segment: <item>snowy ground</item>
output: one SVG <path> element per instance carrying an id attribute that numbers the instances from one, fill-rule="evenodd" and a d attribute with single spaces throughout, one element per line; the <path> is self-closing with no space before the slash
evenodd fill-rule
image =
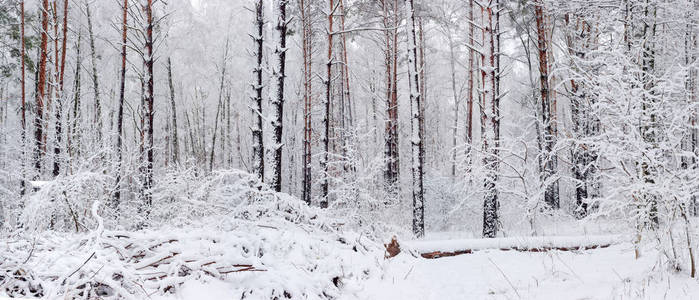
<path id="1" fill-rule="evenodd" d="M 639 260 L 635 260 L 631 244 L 621 244 L 602 249 L 574 252 L 568 251 L 528 252 L 484 250 L 470 254 L 434 259 L 417 258 L 405 252 L 385 262 L 382 273 L 363 282 L 353 282 L 342 288 L 341 300 L 370 299 L 425 300 L 440 299 L 699 299 L 699 284 L 684 273 L 674 273 L 656 264 L 657 253 L 648 248 Z M 197 282 L 188 282 L 174 295 L 162 298 L 156 297 L 152 299 L 223 299 L 236 292 L 236 284 L 217 281 L 204 284 Z"/>
<path id="2" fill-rule="evenodd" d="M 543 253 L 490 250 L 477 251 L 476 253 L 436 259 L 419 259 L 403 253 L 391 260 L 387 265 L 383 276 L 373 278 L 361 288 L 346 292 L 342 299 L 532 299 L 699 299 L 699 284 L 685 273 L 675 274 L 656 266 L 657 253 L 649 250 L 639 260 L 635 259 L 630 243 L 605 248 L 580 252 L 554 251 Z"/>

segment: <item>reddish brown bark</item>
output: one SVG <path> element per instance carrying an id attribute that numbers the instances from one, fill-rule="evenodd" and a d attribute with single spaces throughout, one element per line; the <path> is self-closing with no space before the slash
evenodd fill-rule
<path id="1" fill-rule="evenodd" d="M 555 154 L 556 135 L 555 124 L 555 106 L 550 95 L 549 74 L 549 52 L 548 48 L 549 44 L 547 34 L 544 10 L 542 0 L 537 0 L 536 4 L 534 7 L 537 30 L 539 62 L 542 121 L 544 130 L 543 135 L 543 147 L 541 155 L 544 155 L 544 164 L 541 177 L 543 182 L 550 181 L 550 178 L 555 175 L 557 167 L 557 157 Z M 550 207 L 556 209 L 560 207 L 559 197 L 558 182 L 556 181 L 552 183 L 545 183 L 544 202 Z"/>
<path id="2" fill-rule="evenodd" d="M 398 125 L 397 88 L 397 21 L 397 1 L 389 2 L 390 0 L 381 0 L 383 15 L 383 23 L 385 35 L 385 55 L 386 77 L 386 104 L 387 108 L 385 157 L 386 161 L 385 176 L 386 184 L 392 194 L 396 195 L 399 174 Z"/>
<path id="3" fill-rule="evenodd" d="M 546 247 L 524 248 L 519 247 L 507 248 L 501 248 L 496 250 L 505 251 L 532 252 L 534 253 L 554 251 L 577 251 L 599 249 L 607 248 L 611 246 L 611 244 L 602 244 L 598 245 L 577 246 L 567 247 Z M 420 254 L 423 258 L 432 259 L 455 256 L 465 254 L 471 254 L 478 251 L 473 249 L 462 249 L 464 250 L 449 251 L 441 252 L 443 251 L 438 251 L 422 253 Z"/>
<path id="4" fill-rule="evenodd" d="M 42 0 L 41 17 L 41 25 L 39 55 L 39 62 L 37 86 L 35 125 L 35 139 L 36 145 L 34 157 L 36 171 L 40 174 L 42 166 L 42 158 L 45 154 L 45 150 L 43 140 L 43 128 L 44 124 L 43 119 L 43 114 L 44 102 L 46 94 L 46 73 L 48 38 L 48 13 L 49 7 L 48 0 Z"/>

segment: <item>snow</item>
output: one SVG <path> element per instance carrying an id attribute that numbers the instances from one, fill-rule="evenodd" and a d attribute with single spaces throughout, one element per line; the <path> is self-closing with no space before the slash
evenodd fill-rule
<path id="1" fill-rule="evenodd" d="M 346 292 L 340 299 L 346 300 L 359 299 L 401 299 L 405 300 L 454 299 L 690 299 L 699 293 L 699 285 L 685 273 L 671 274 L 656 264 L 657 253 L 650 251 L 636 261 L 630 244 L 626 243 L 607 248 L 576 252 L 567 251 L 529 252 L 486 250 L 464 255 L 435 259 L 422 259 L 403 253 L 392 259 L 386 266 L 382 276 L 372 278 L 361 288 Z"/>

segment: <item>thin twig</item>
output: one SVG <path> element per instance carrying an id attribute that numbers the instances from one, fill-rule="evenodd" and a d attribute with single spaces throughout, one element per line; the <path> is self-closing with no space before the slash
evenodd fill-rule
<path id="1" fill-rule="evenodd" d="M 520 299 L 522 298 L 515 286 L 512 283 L 506 275 L 499 267 L 491 258 L 488 258 L 489 261 L 493 264 L 506 280 L 508 283 L 512 288 Z"/>
<path id="2" fill-rule="evenodd" d="M 75 270 L 69 275 L 64 279 L 63 284 L 64 284 L 66 280 L 79 271 L 82 267 L 86 265 L 88 261 L 94 257 L 96 252 L 93 252 L 88 259 L 85 260 L 82 265 Z"/>

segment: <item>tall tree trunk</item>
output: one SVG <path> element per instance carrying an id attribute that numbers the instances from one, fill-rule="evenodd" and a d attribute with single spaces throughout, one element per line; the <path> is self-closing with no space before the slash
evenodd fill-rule
<path id="1" fill-rule="evenodd" d="M 399 188 L 398 184 L 399 176 L 399 155 L 398 124 L 397 81 L 397 58 L 398 54 L 397 41 L 397 26 L 398 22 L 397 7 L 397 1 L 393 1 L 390 8 L 389 0 L 381 0 L 383 25 L 385 33 L 385 51 L 386 83 L 386 108 L 387 112 L 386 129 L 386 136 L 385 163 L 386 161 L 385 175 L 386 187 L 391 197 L 397 197 L 399 193 Z"/>
<path id="2" fill-rule="evenodd" d="M 81 53 L 82 31 L 78 30 L 78 40 L 76 44 L 76 65 L 74 78 L 73 99 L 73 107 L 72 116 L 70 119 L 70 126 L 69 130 L 67 151 L 69 152 L 70 162 L 69 168 L 72 170 L 72 166 L 73 158 L 79 156 L 80 142 L 78 129 L 78 125 L 80 121 L 81 111 L 81 72 L 82 68 L 81 66 L 82 60 Z"/>
<path id="3" fill-rule="evenodd" d="M 252 108 L 253 117 L 252 134 L 252 167 L 253 173 L 257 175 L 264 182 L 264 154 L 263 131 L 262 105 L 263 97 L 263 35 L 264 31 L 263 0 L 257 0 L 255 8 L 256 17 L 255 22 L 257 31 L 254 37 L 256 61 L 256 66 L 253 72 L 256 79 L 255 85 L 253 83 L 254 94 Z"/>
<path id="4" fill-rule="evenodd" d="M 424 226 L 424 197 L 423 184 L 424 146 L 423 142 L 424 120 L 422 105 L 423 105 L 420 90 L 421 85 L 420 74 L 418 68 L 418 61 L 416 22 L 414 4 L 413 0 L 405 0 L 406 7 L 406 11 L 409 17 L 408 24 L 408 71 L 410 91 L 411 113 L 412 117 L 411 120 L 412 168 L 412 177 L 413 185 L 412 189 L 413 199 L 413 217 L 412 226 L 414 235 L 419 238 L 424 236 L 425 231 Z"/>
<path id="5" fill-rule="evenodd" d="M 554 110 L 550 93 L 549 80 L 549 68 L 548 64 L 549 60 L 548 39 L 544 11 L 544 4 L 543 0 L 538 0 L 534 6 L 537 29 L 540 79 L 540 87 L 542 111 L 542 121 L 544 129 L 544 150 L 542 154 L 544 158 L 544 167 L 541 175 L 542 181 L 545 187 L 544 198 L 544 202 L 550 207 L 556 209 L 560 207 L 558 180 L 552 180 L 552 177 L 556 176 L 557 170 L 557 156 L 555 153 L 556 136 L 554 126 L 555 121 L 553 115 Z"/>
<path id="6" fill-rule="evenodd" d="M 650 185 L 655 185 L 656 166 L 650 159 L 648 154 L 658 147 L 655 127 L 657 123 L 657 117 L 656 112 L 658 100 L 655 91 L 655 82 L 653 78 L 655 67 L 655 49 L 656 19 L 657 9 L 654 2 L 651 5 L 651 0 L 646 0 L 644 11 L 643 34 L 644 40 L 642 50 L 642 77 L 643 87 L 642 106 L 641 135 L 646 147 L 644 156 L 641 160 L 642 177 L 645 184 Z M 657 228 L 659 221 L 657 204 L 658 196 L 651 193 L 645 193 L 642 197 L 645 212 L 647 210 L 648 226 L 651 228 Z"/>
<path id="7" fill-rule="evenodd" d="M 228 58 L 229 40 L 228 37 L 226 40 L 223 59 L 222 64 L 221 78 L 220 82 L 219 97 L 218 101 L 216 114 L 215 119 L 215 124 L 212 138 L 212 142 L 209 163 L 209 171 L 211 172 L 213 169 L 213 165 L 215 154 L 216 141 L 217 137 L 219 119 L 221 114 L 221 109 L 223 105 L 223 99 L 224 87 L 226 72 L 226 66 Z"/>
<path id="8" fill-rule="evenodd" d="M 499 209 L 497 185 L 499 166 L 498 148 L 499 144 L 499 88 L 498 61 L 499 35 L 499 15 L 500 5 L 499 0 L 494 0 L 487 5 L 481 7 L 482 20 L 483 44 L 484 53 L 481 55 L 482 63 L 481 71 L 482 83 L 481 107 L 482 151 L 484 153 L 483 164 L 486 168 L 484 180 L 484 203 L 483 236 L 487 238 L 495 238 L 499 228 Z M 492 110 L 490 114 L 486 114 L 487 102 L 491 104 Z M 486 129 L 488 122 L 491 127 Z"/>
<path id="9" fill-rule="evenodd" d="M 173 80 L 172 75 L 172 68 L 171 59 L 172 58 L 168 57 L 167 62 L 168 82 L 170 90 L 170 98 L 172 125 L 172 158 L 175 165 L 179 164 L 179 141 L 178 134 L 177 117 L 175 96 L 175 92 Z"/>
<path id="10" fill-rule="evenodd" d="M 35 130 L 35 137 L 36 145 L 34 157 L 35 164 L 35 168 L 37 172 L 37 179 L 41 173 L 43 156 L 45 155 L 45 149 L 43 145 L 43 128 L 44 124 L 43 115 L 44 115 L 43 108 L 46 95 L 46 68 L 48 52 L 47 53 L 48 43 L 48 15 L 49 7 L 48 0 L 42 0 L 41 18 L 40 47 L 38 75 L 36 101 Z"/>
<path id="11" fill-rule="evenodd" d="M 26 174 L 25 166 L 26 148 L 26 80 L 25 70 L 26 72 L 25 59 L 25 19 L 24 0 L 20 1 L 20 16 L 21 22 L 20 33 L 21 53 L 20 51 L 21 74 L 21 127 L 22 125 L 21 138 L 22 148 L 21 159 L 22 177 L 20 181 L 20 195 L 25 195 L 26 191 L 26 182 L 25 178 Z"/>
<path id="12" fill-rule="evenodd" d="M 597 153 L 591 146 L 582 141 L 576 141 L 571 150 L 572 173 L 576 183 L 575 195 L 576 205 L 574 212 L 576 218 L 584 218 L 588 212 L 588 198 L 598 196 L 597 185 L 595 180 Z M 583 140 L 597 134 L 596 130 L 598 121 L 594 115 L 589 112 L 591 108 L 586 103 L 594 104 L 594 99 L 589 98 L 584 83 L 571 78 L 570 82 L 571 90 L 571 110 L 572 126 L 574 137 Z M 575 16 L 576 20 L 573 25 L 570 14 L 566 14 L 565 21 L 568 33 L 566 37 L 569 55 L 574 58 L 583 59 L 591 48 L 592 38 L 592 32 L 590 24 L 579 16 Z M 576 61 L 571 61 L 571 67 L 578 69 Z"/>
<path id="13" fill-rule="evenodd" d="M 474 0 L 469 0 L 469 31 L 468 35 L 469 43 L 469 58 L 468 62 L 469 66 L 468 75 L 468 84 L 467 91 L 468 89 L 467 110 L 467 123 L 466 127 L 467 135 L 467 147 L 468 145 L 467 153 L 469 156 L 469 168 L 472 161 L 472 153 L 471 149 L 473 141 L 473 114 L 474 92 L 474 74 L 476 70 L 475 65 L 476 62 L 475 57 L 475 53 L 473 49 L 475 45 L 474 35 L 475 21 L 473 13 L 474 11 Z"/>
<path id="14" fill-rule="evenodd" d="M 93 29 L 92 17 L 90 8 L 89 1 L 85 2 L 88 26 L 89 40 L 91 52 L 92 73 L 92 77 L 94 93 L 94 119 L 93 126 L 95 126 L 95 131 L 97 135 L 97 139 L 96 140 L 98 144 L 102 144 L 102 118 L 99 82 L 99 75 L 97 69 L 97 55 L 95 45 L 95 39 Z"/>
<path id="15" fill-rule="evenodd" d="M 455 46 L 454 40 L 451 34 L 451 30 L 447 29 L 448 34 L 450 61 L 450 75 L 453 100 L 454 110 L 454 118 L 453 122 L 452 131 L 451 170 L 451 176 L 453 181 L 456 177 L 457 153 L 456 149 L 457 145 L 458 123 L 460 96 L 456 86 L 456 70 L 455 66 L 456 62 L 455 50 L 456 44 Z"/>
<path id="16" fill-rule="evenodd" d="M 691 59 L 694 65 L 690 71 L 689 81 L 690 87 L 690 99 L 691 103 L 697 103 L 698 99 L 697 95 L 698 93 L 697 89 L 698 89 L 697 85 L 699 78 L 699 67 L 696 65 L 697 61 L 697 49 L 699 49 L 699 33 L 696 24 L 692 24 L 691 28 L 692 30 L 692 43 L 691 47 L 692 51 Z M 692 159 L 693 170 L 699 169 L 699 166 L 697 160 L 697 156 L 699 156 L 699 128 L 697 122 L 699 118 L 699 109 L 695 107 L 690 121 L 690 125 L 693 130 L 691 130 L 691 145 L 690 149 L 694 155 Z M 698 195 L 693 195 L 690 201 L 693 208 L 691 212 L 692 216 L 697 216 L 699 213 L 699 203 L 697 203 Z M 699 10 L 699 1 L 696 0 L 693 2 L 694 6 L 694 16 L 696 17 Z"/>
<path id="17" fill-rule="evenodd" d="M 277 21 L 276 28 L 278 35 L 278 44 L 275 50 L 275 54 L 277 58 L 273 71 L 276 81 L 276 96 L 272 99 L 273 121 L 272 119 L 273 137 L 273 160 L 272 164 L 273 170 L 272 179 L 270 183 L 271 187 L 277 192 L 281 192 L 282 180 L 283 124 L 284 90 L 285 80 L 286 54 L 287 50 L 286 39 L 288 22 L 286 9 L 288 0 L 277 0 Z"/>
<path id="18" fill-rule="evenodd" d="M 309 205 L 311 204 L 312 184 L 312 172 L 311 174 L 312 160 L 311 144 L 312 138 L 312 75 L 312 51 L 311 12 L 310 3 L 307 3 L 306 0 L 300 0 L 300 7 L 302 26 L 302 34 L 304 73 L 304 133 L 303 148 L 302 167 L 303 171 L 302 192 L 302 199 Z"/>
<path id="19" fill-rule="evenodd" d="M 124 104 L 125 96 L 126 66 L 127 51 L 127 32 L 128 26 L 127 22 L 128 10 L 128 0 L 124 0 L 123 7 L 123 12 L 121 50 L 120 90 L 118 109 L 117 122 L 117 157 L 116 180 L 116 185 L 114 190 L 112 207 L 116 208 L 120 202 L 121 180 L 121 167 L 123 158 L 122 154 L 123 126 Z"/>
<path id="20" fill-rule="evenodd" d="M 329 184 L 329 163 L 330 141 L 330 134 L 332 86 L 333 45 L 333 14 L 336 7 L 335 6 L 334 0 L 329 0 L 328 29 L 327 42 L 328 40 L 328 51 L 326 65 L 326 74 L 325 85 L 326 91 L 324 116 L 322 121 L 325 133 L 322 139 L 324 147 L 324 152 L 320 164 L 323 171 L 323 180 L 321 184 L 321 193 L 320 208 L 328 208 Z"/>
<path id="21" fill-rule="evenodd" d="M 146 115 L 146 129 L 145 147 L 147 158 L 144 186 L 143 185 L 147 214 L 149 214 L 152 203 L 152 195 L 154 163 L 154 128 L 153 124 L 154 114 L 154 74 L 153 69 L 154 65 L 153 48 L 153 29 L 154 25 L 153 20 L 152 4 L 153 0 L 147 0 L 145 7 L 146 21 L 146 26 L 145 45 L 146 51 L 144 59 L 144 64 L 146 71 L 146 88 L 144 100 L 146 107 L 145 113 Z"/>
<path id="22" fill-rule="evenodd" d="M 66 53 L 67 32 L 68 10 L 68 0 L 63 0 L 63 22 L 60 61 L 60 70 L 57 70 L 58 81 L 57 98 L 57 105 L 55 113 L 55 131 L 56 139 L 54 147 L 54 160 L 53 173 L 54 177 L 60 175 L 60 168 L 62 160 L 61 157 L 62 123 L 62 111 L 64 92 L 64 77 Z M 56 64 L 59 65 L 58 56 L 56 58 Z M 56 11 L 56 20 L 58 19 L 58 15 Z M 58 26 L 58 22 L 56 21 L 56 26 Z"/>

